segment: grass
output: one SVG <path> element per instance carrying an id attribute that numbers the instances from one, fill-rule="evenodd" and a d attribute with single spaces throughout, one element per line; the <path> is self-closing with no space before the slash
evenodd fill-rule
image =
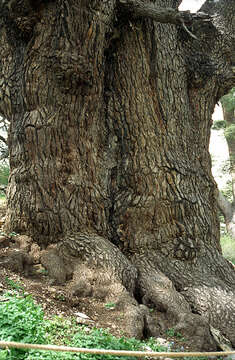
<path id="1" fill-rule="evenodd" d="M 2 193 L 0 193 L 0 202 L 5 202 L 6 200 L 6 195 Z"/>
<path id="2" fill-rule="evenodd" d="M 106 349 L 147 351 L 145 349 L 156 351 L 168 351 L 166 347 L 159 345 L 152 337 L 145 342 L 132 338 L 126 338 L 124 337 L 118 338 L 110 334 L 107 330 L 95 328 L 91 329 L 85 326 L 77 325 L 75 319 L 67 319 L 59 317 L 55 317 L 51 320 L 45 319 L 43 311 L 41 307 L 35 303 L 30 295 L 25 295 L 21 288 L 17 288 L 11 284 L 10 285 L 14 290 L 4 294 L 0 300 L 0 340 L 39 344 L 51 344 L 90 348 Z M 137 358 L 129 357 L 120 357 L 108 355 L 76 354 L 76 353 L 59 352 L 18 349 L 9 349 L 5 350 L 0 350 L 0 360 L 61 360 L 74 360 L 78 359 L 85 360 L 132 360 Z"/>
<path id="3" fill-rule="evenodd" d="M 221 244 L 222 250 L 224 257 L 230 261 L 234 264 L 235 264 L 235 240 L 234 240 L 228 235 L 226 234 L 221 237 Z"/>

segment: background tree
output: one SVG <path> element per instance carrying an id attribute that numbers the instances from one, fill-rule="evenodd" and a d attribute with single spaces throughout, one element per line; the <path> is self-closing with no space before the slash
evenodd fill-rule
<path id="1" fill-rule="evenodd" d="M 233 239 L 235 239 L 235 196 L 234 198 L 235 192 L 235 87 L 230 92 L 221 99 L 222 109 L 223 107 L 223 113 L 225 124 L 225 129 L 224 133 L 228 145 L 229 153 L 229 171 L 231 175 L 232 185 L 232 200 L 230 201 L 221 193 L 219 193 L 218 201 L 220 209 L 224 217 L 226 225 L 227 230 Z"/>
<path id="2" fill-rule="evenodd" d="M 178 11 L 179 0 L 156 0 L 154 4 L 133 0 L 84 1 L 70 0 L 18 1 L 12 0 L 0 2 L 1 83 L 0 94 L 0 112 L 10 121 L 9 144 L 11 172 L 9 182 L 6 230 L 29 234 L 43 248 L 41 260 L 51 276 L 83 296 L 101 297 L 106 301 L 115 301 L 126 313 L 126 330 L 131 336 L 157 335 L 171 325 L 190 338 L 197 349 L 215 349 L 216 345 L 211 333 L 215 327 L 235 346 L 235 273 L 233 267 L 222 257 L 219 239 L 219 223 L 217 215 L 217 189 L 211 173 L 211 162 L 208 150 L 212 112 L 217 101 L 234 86 L 234 24 L 235 4 L 234 0 L 207 1 L 198 15 Z M 145 304 L 156 309 L 151 318 Z"/>
<path id="3" fill-rule="evenodd" d="M 9 164 L 8 160 L 9 154 L 8 145 L 8 141 L 7 136 L 8 138 L 8 133 L 9 123 L 7 119 L 3 118 L 0 117 L 0 190 L 2 194 L 2 195 L 5 199 L 6 188 L 8 183 L 9 171 Z"/>
<path id="4" fill-rule="evenodd" d="M 3 160 L 8 159 L 9 155 L 8 144 L 8 137 L 9 121 L 5 118 L 1 118 L 0 116 L 0 161 Z"/>

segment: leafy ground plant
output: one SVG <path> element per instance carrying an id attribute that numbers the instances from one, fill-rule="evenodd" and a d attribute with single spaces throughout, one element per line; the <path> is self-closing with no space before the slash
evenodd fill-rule
<path id="1" fill-rule="evenodd" d="M 147 351 L 145 350 L 162 351 L 167 351 L 167 348 L 161 346 L 152 338 L 145 342 L 137 340 L 133 338 L 117 338 L 111 334 L 106 330 L 94 328 L 90 329 L 84 326 L 78 326 L 74 320 L 56 317 L 52 320 L 44 319 L 44 314 L 40 306 L 35 304 L 31 296 L 26 296 L 15 291 L 14 293 L 7 292 L 1 299 L 7 301 L 0 301 L 0 340 L 13 341 L 25 343 L 65 345 L 79 347 L 105 349 Z M 10 349 L 8 350 L 0 350 L 0 360 L 58 360 L 62 359 L 67 360 L 79 359 L 83 360 L 132 360 L 137 358 L 129 357 L 120 357 L 108 355 L 76 354 L 76 353 L 29 350 L 17 349 Z"/>
<path id="2" fill-rule="evenodd" d="M 5 296 L 8 301 L 0 301 L 0 339 L 7 341 L 15 341 L 25 343 L 35 343 L 40 344 L 45 343 L 45 333 L 43 323 L 43 312 L 41 308 L 33 303 L 32 296 L 23 296 L 16 293 L 6 293 Z M 8 354 L 7 359 L 11 360 L 20 359 L 27 359 L 26 355 L 27 351 L 19 349 L 11 349 Z M 4 358 L 5 350 L 0 352 L 0 359 Z"/>
<path id="3" fill-rule="evenodd" d="M 6 276 L 5 281 L 9 287 L 10 288 L 18 291 L 22 290 L 23 292 L 23 285 L 20 284 L 20 283 L 13 280 L 7 277 Z"/>
<path id="4" fill-rule="evenodd" d="M 174 328 L 170 328 L 166 331 L 166 335 L 170 337 L 175 337 L 182 341 L 184 341 L 185 340 L 183 336 L 180 332 L 176 332 Z"/>
<path id="5" fill-rule="evenodd" d="M 110 302 L 111 303 L 106 303 L 105 306 L 105 308 L 111 310 L 109 309 L 114 309 L 116 307 L 116 303 Z"/>

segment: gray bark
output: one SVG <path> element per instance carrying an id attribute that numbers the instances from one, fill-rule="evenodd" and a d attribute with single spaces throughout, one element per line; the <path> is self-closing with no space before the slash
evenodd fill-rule
<path id="1" fill-rule="evenodd" d="M 157 22 L 150 18 L 134 19 L 123 3 L 90 1 L 79 3 L 75 0 L 54 1 L 1 3 L 1 29 L 0 38 L 2 53 L 0 70 L 3 82 L 0 92 L 0 110 L 11 122 L 9 140 L 11 173 L 8 194 L 8 209 L 6 230 L 29 234 L 44 249 L 49 245 L 41 260 L 61 283 L 72 276 L 72 286 L 81 289 L 85 278 L 90 293 L 95 296 L 97 288 L 107 288 L 106 299 L 112 297 L 128 308 L 132 318 L 130 324 L 138 323 L 138 330 L 132 325 L 129 334 L 143 336 L 147 322 L 146 305 L 155 307 L 164 326 L 176 326 L 183 334 L 190 334 L 191 341 L 197 349 L 214 349 L 215 345 L 209 330 L 209 324 L 218 329 L 235 345 L 234 316 L 235 273 L 232 267 L 222 256 L 219 241 L 219 222 L 217 216 L 217 189 L 211 173 L 211 163 L 208 149 L 212 112 L 217 101 L 234 83 L 230 50 L 233 46 L 234 23 L 230 24 L 225 36 L 221 26 L 234 9 L 234 1 L 227 1 L 218 19 L 206 22 L 197 20 L 198 16 L 175 12 L 180 2 L 172 0 L 155 1 L 156 9 L 166 9 L 170 24 Z M 182 25 L 176 25 L 171 18 L 191 17 L 187 25 L 188 33 Z M 139 9 L 139 3 L 131 3 L 133 13 Z"/>

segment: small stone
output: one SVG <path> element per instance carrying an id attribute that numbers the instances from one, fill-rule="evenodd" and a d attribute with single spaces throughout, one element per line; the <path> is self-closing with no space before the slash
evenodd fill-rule
<path id="1" fill-rule="evenodd" d="M 32 266 L 34 267 L 33 268 L 35 272 L 41 274 L 47 271 L 46 270 L 41 264 L 36 264 Z"/>
<path id="2" fill-rule="evenodd" d="M 163 338 L 158 337 L 157 339 L 156 337 L 156 341 L 160 344 L 158 345 L 167 346 L 165 347 L 171 346 L 171 343 L 165 339 Z"/>
<path id="3" fill-rule="evenodd" d="M 73 314 L 81 318 L 88 319 L 90 318 L 85 314 L 80 312 L 76 312 Z"/>
<path id="4" fill-rule="evenodd" d="M 56 292 L 57 290 L 56 289 L 52 287 L 48 287 L 48 291 L 52 292 Z"/>
<path id="5" fill-rule="evenodd" d="M 86 332 L 89 332 L 91 330 L 87 327 L 86 326 L 83 330 Z"/>
<path id="6" fill-rule="evenodd" d="M 76 321 L 78 324 L 89 325 L 92 323 L 94 323 L 94 321 L 90 319 L 86 319 L 79 317 L 78 318 L 77 316 Z"/>

